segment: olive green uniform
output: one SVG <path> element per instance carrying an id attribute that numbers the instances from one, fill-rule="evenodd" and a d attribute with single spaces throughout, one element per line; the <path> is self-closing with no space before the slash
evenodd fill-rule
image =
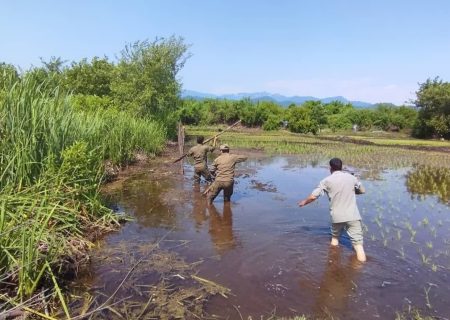
<path id="1" fill-rule="evenodd" d="M 207 167 L 207 153 L 215 150 L 215 148 L 207 145 L 198 144 L 192 147 L 188 152 L 188 156 L 192 156 L 194 160 L 194 179 L 193 177 L 195 183 L 199 183 L 202 175 L 207 181 L 212 182 L 212 177 Z"/>
<path id="2" fill-rule="evenodd" d="M 215 173 L 215 181 L 211 186 L 207 196 L 209 204 L 210 202 L 211 204 L 220 192 L 222 189 L 224 192 L 224 201 L 230 201 L 231 195 L 233 194 L 234 178 L 235 164 L 247 160 L 247 156 L 225 153 L 223 153 L 215 159 L 212 166 Z"/>

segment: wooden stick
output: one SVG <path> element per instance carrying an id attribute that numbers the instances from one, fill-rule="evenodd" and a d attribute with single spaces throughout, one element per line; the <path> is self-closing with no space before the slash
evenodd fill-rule
<path id="1" fill-rule="evenodd" d="M 217 137 L 229 130 L 241 122 L 241 120 L 239 120 L 224 130 L 214 136 L 210 138 L 209 138 L 202 143 L 203 144 L 207 143 Z M 175 163 L 181 160 L 187 156 L 188 154 L 187 152 L 180 157 L 173 161 L 173 163 Z"/>

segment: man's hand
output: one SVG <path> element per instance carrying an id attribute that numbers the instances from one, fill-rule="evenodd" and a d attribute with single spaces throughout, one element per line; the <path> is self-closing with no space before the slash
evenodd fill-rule
<path id="1" fill-rule="evenodd" d="M 300 201 L 298 202 L 298 206 L 301 207 L 305 206 L 307 203 L 307 201 L 305 200 Z"/>
<path id="2" fill-rule="evenodd" d="M 305 199 L 298 202 L 298 206 L 301 207 L 303 207 L 308 204 L 316 200 L 316 197 L 312 195 L 309 196 L 309 197 Z"/>

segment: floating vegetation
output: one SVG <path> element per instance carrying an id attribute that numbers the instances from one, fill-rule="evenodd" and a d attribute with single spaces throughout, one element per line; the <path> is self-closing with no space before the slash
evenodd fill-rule
<path id="1" fill-rule="evenodd" d="M 117 252 L 112 256 L 97 257 L 104 260 L 113 266 L 107 276 L 114 285 L 108 294 L 101 288 L 84 286 L 79 288 L 80 294 L 74 294 L 70 300 L 70 307 L 73 317 L 89 317 L 93 319 L 150 319 L 154 318 L 161 319 L 167 319 L 204 318 L 204 305 L 212 295 L 220 295 L 225 298 L 231 293 L 229 289 L 208 279 L 203 278 L 196 274 L 195 267 L 199 263 L 187 263 L 175 253 L 159 249 L 158 244 L 147 245 L 147 253 L 139 259 L 131 254 L 125 246 L 122 252 Z M 131 259 L 133 266 L 130 270 L 124 270 L 122 265 L 128 265 Z"/>

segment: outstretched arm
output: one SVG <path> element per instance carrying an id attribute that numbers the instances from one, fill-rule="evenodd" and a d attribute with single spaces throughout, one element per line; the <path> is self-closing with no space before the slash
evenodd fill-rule
<path id="1" fill-rule="evenodd" d="M 298 202 L 299 207 L 302 207 L 314 201 L 323 194 L 327 189 L 324 180 L 322 180 L 319 184 L 317 188 L 313 190 L 311 194 L 306 198 L 305 199 Z"/>
<path id="2" fill-rule="evenodd" d="M 311 195 L 309 196 L 303 200 L 299 201 L 298 203 L 299 207 L 302 207 L 316 200 L 318 198 L 313 195 Z"/>
<path id="3" fill-rule="evenodd" d="M 243 155 L 234 155 L 235 157 L 235 162 L 238 163 L 246 161 L 248 158 L 247 156 Z"/>

